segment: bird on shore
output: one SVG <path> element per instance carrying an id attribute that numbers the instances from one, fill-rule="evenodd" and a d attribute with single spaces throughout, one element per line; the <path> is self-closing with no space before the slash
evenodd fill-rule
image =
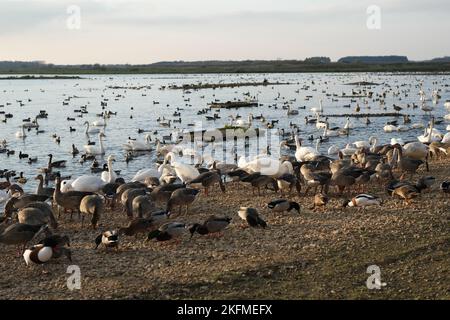
<path id="1" fill-rule="evenodd" d="M 350 199 L 352 200 L 345 199 L 343 202 L 342 206 L 345 207 L 362 207 L 378 205 L 379 207 L 382 203 L 382 200 L 378 197 L 368 194 L 360 194 Z"/>
<path id="2" fill-rule="evenodd" d="M 191 239 L 195 233 L 196 232 L 201 235 L 206 235 L 220 233 L 229 225 L 232 219 L 232 218 L 224 216 L 225 217 L 220 217 L 212 215 L 202 224 L 196 223 L 191 226 L 190 226 L 189 230 L 191 234 Z"/>
<path id="3" fill-rule="evenodd" d="M 114 231 L 106 231 L 97 236 L 95 240 L 95 245 L 96 243 L 95 249 L 97 249 L 100 245 L 101 243 L 106 249 L 115 248 L 117 252 L 119 244 L 119 236 L 117 230 L 112 230 Z"/>
<path id="4" fill-rule="evenodd" d="M 265 228 L 267 227 L 267 223 L 262 219 L 257 210 L 257 209 L 249 207 L 240 207 L 238 214 L 241 219 L 247 222 L 247 224 L 251 227 L 260 227 Z"/>
<path id="5" fill-rule="evenodd" d="M 296 210 L 299 215 L 300 213 L 300 206 L 297 202 L 291 201 L 289 201 L 285 199 L 279 199 L 269 202 L 267 206 L 270 210 L 274 212 L 289 212 L 292 210 Z"/>

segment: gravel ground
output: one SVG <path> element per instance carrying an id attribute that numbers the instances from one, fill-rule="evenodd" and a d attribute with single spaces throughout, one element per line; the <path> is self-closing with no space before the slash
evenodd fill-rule
<path id="1" fill-rule="evenodd" d="M 449 233 L 450 197 L 438 190 L 438 183 L 433 191 L 424 193 L 408 207 L 402 201 L 388 197 L 382 188 L 371 186 L 368 191 L 383 197 L 385 201 L 382 207 L 374 207 L 363 211 L 353 208 L 340 208 L 341 200 L 331 191 L 332 199 L 325 210 L 311 211 L 312 195 L 292 198 L 302 205 L 302 213 L 274 214 L 262 206 L 276 197 L 271 191 L 262 196 L 252 196 L 251 189 L 243 185 L 238 189 L 229 183 L 225 195 L 214 189 L 208 198 L 203 193 L 191 208 L 189 215 L 175 218 L 177 221 L 200 222 L 211 214 L 233 216 L 233 221 L 222 237 L 212 238 L 196 235 L 190 242 L 188 233 L 179 244 L 147 242 L 144 238 L 122 237 L 119 251 L 94 250 L 94 239 L 100 232 L 82 227 L 76 216 L 71 223 L 68 216 L 62 217 L 59 233 L 70 236 L 73 262 L 61 257 L 46 266 L 48 273 L 43 273 L 41 266 L 26 267 L 22 257 L 17 257 L 15 248 L 1 245 L 0 264 L 0 298 L 5 299 L 344 299 L 450 299 L 450 237 Z M 243 229 L 236 210 L 241 206 L 251 206 L 258 209 L 270 226 L 266 229 Z M 125 214 L 118 212 L 107 212 L 100 221 L 100 231 L 127 224 Z M 366 288 L 367 268 L 372 264 L 381 268 L 381 280 L 387 284 L 379 290 Z M 67 267 L 72 264 L 79 265 L 81 272 L 81 289 L 72 291 L 67 288 Z M 450 178 L 449 159 L 431 163 L 431 173 L 439 181 Z"/>

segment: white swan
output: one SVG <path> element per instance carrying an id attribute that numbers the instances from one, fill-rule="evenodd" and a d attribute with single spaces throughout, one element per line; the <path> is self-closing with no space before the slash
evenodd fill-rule
<path id="1" fill-rule="evenodd" d="M 236 120 L 235 123 L 236 126 L 245 127 L 251 127 L 252 123 L 253 114 L 252 116 L 251 112 L 248 116 L 248 121 L 246 122 L 245 120 L 241 119 Z"/>
<path id="2" fill-rule="evenodd" d="M 113 161 L 115 161 L 115 159 L 114 155 L 110 155 L 107 160 L 108 166 L 108 171 L 103 171 L 101 175 L 101 178 L 104 182 L 109 183 L 114 183 L 117 178 L 117 174 L 113 171 L 112 166 Z"/>
<path id="3" fill-rule="evenodd" d="M 104 119 L 97 120 L 92 122 L 92 126 L 101 127 L 107 126 L 106 125 L 105 117 L 102 118 Z"/>
<path id="4" fill-rule="evenodd" d="M 104 155 L 105 153 L 103 142 L 102 138 L 106 136 L 105 135 L 103 132 L 100 132 L 98 136 L 99 140 L 99 149 L 97 146 L 93 145 L 86 145 L 85 144 L 84 149 L 87 154 L 94 155 Z"/>
<path id="5" fill-rule="evenodd" d="M 321 141 L 317 140 L 316 147 L 317 148 L 315 149 L 311 147 L 302 147 L 301 144 L 301 140 L 297 137 L 299 136 L 295 135 L 296 148 L 295 157 L 298 161 L 308 161 L 313 160 L 318 156 L 320 155 L 319 151 L 317 149 L 318 149 L 318 145 Z"/>
<path id="6" fill-rule="evenodd" d="M 323 109 L 322 100 L 321 98 L 319 101 L 319 106 L 318 108 L 316 107 L 311 108 L 310 110 L 314 113 L 318 114 L 321 113 L 319 114 L 323 113 Z"/>
<path id="7" fill-rule="evenodd" d="M 402 138 L 391 138 L 390 143 L 391 145 L 395 145 L 398 144 L 403 146 L 405 144 Z"/>
<path id="8" fill-rule="evenodd" d="M 450 132 L 449 132 L 445 134 L 441 141 L 441 143 L 450 144 Z"/>
<path id="9" fill-rule="evenodd" d="M 437 142 L 441 141 L 442 137 L 442 134 L 437 130 L 433 128 L 434 126 L 434 119 L 432 119 L 428 128 L 425 128 L 425 131 L 423 135 L 417 137 L 420 142 L 425 143 Z"/>
<path id="10" fill-rule="evenodd" d="M 128 140 L 126 144 L 122 145 L 126 151 L 151 151 L 152 149 L 151 142 L 151 138 L 150 134 L 146 134 L 143 142 L 141 141 Z"/>
<path id="11" fill-rule="evenodd" d="M 68 180 L 65 180 L 61 181 L 61 185 L 60 190 L 62 193 L 67 193 L 65 192 L 73 191 L 72 184 L 75 181 L 72 179 Z"/>
<path id="12" fill-rule="evenodd" d="M 393 131 L 397 131 L 397 127 L 393 125 L 385 125 L 383 128 L 384 131 L 388 133 L 395 132 Z"/>
<path id="13" fill-rule="evenodd" d="M 340 150 L 344 156 L 350 156 L 354 154 L 357 150 L 357 148 L 352 148 L 350 144 L 347 144 L 345 148 Z"/>
<path id="14" fill-rule="evenodd" d="M 159 178 L 161 176 L 161 172 L 157 171 L 159 170 L 155 168 L 145 168 L 138 171 L 131 180 L 133 182 L 143 182 L 146 178 L 151 177 L 155 177 Z"/>
<path id="15" fill-rule="evenodd" d="M 169 160 L 170 158 L 170 163 L 171 165 L 174 169 L 179 179 L 184 183 L 188 182 L 198 177 L 200 173 L 199 172 L 196 168 L 190 165 L 177 161 L 175 154 L 173 152 L 169 152 L 166 156 L 165 159 Z"/>
<path id="16" fill-rule="evenodd" d="M 405 144 L 403 147 L 403 156 L 406 157 L 419 160 L 425 160 L 429 152 L 429 147 L 426 145 L 420 142 L 412 142 Z"/>
<path id="17" fill-rule="evenodd" d="M 72 190 L 76 191 L 91 192 L 96 192 L 100 190 L 106 183 L 107 182 L 103 181 L 101 177 L 89 175 L 83 175 L 74 180 L 71 184 L 71 186 Z"/>
<path id="18" fill-rule="evenodd" d="M 90 125 L 88 121 L 86 121 L 85 120 L 84 125 L 86 125 L 85 135 L 86 133 L 86 135 L 99 133 L 100 131 L 100 129 L 98 128 L 90 128 Z"/>
<path id="19" fill-rule="evenodd" d="M 337 145 L 333 145 L 329 147 L 328 152 L 327 150 L 328 155 L 335 155 L 339 153 L 340 149 Z"/>
<path id="20" fill-rule="evenodd" d="M 368 141 L 364 140 L 362 140 L 356 141 L 352 143 L 356 148 L 364 148 L 368 149 L 372 146 L 374 141 L 376 138 L 372 136 L 370 137 L 369 137 Z"/>
<path id="21" fill-rule="evenodd" d="M 23 124 L 21 127 L 21 130 L 15 133 L 16 138 L 23 138 L 27 137 L 27 136 L 25 132 Z"/>

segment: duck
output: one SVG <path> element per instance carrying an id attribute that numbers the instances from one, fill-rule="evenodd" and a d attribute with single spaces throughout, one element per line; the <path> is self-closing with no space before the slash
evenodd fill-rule
<path id="1" fill-rule="evenodd" d="M 440 185 L 440 190 L 445 193 L 450 193 L 450 182 L 448 181 L 443 181 Z"/>
<path id="2" fill-rule="evenodd" d="M 117 252 L 119 245 L 119 237 L 118 232 L 119 231 L 115 230 L 110 231 L 108 230 L 98 235 L 95 240 L 95 245 L 96 245 L 94 249 L 98 249 L 98 247 L 102 244 L 107 250 L 111 248 L 115 248 Z"/>
<path id="3" fill-rule="evenodd" d="M 154 220 L 145 218 L 139 217 L 130 221 L 127 227 L 123 227 L 119 228 L 118 233 L 120 235 L 132 236 L 136 236 L 142 233 L 146 233 L 150 231 L 154 226 Z"/>
<path id="4" fill-rule="evenodd" d="M 291 201 L 284 199 L 277 199 L 268 203 L 268 208 L 275 212 L 285 212 L 285 211 L 289 212 L 292 210 L 296 210 L 299 215 L 300 213 L 300 206 L 297 202 Z"/>
<path id="5" fill-rule="evenodd" d="M 30 266 L 32 263 L 37 264 L 43 264 L 49 261 L 53 256 L 53 251 L 59 244 L 52 238 L 46 238 L 42 244 L 38 244 L 24 251 L 23 257 L 27 266 Z"/>
<path id="6" fill-rule="evenodd" d="M 232 218 L 227 216 L 219 216 L 212 215 L 205 220 L 202 224 L 196 223 L 189 227 L 189 231 L 191 234 L 191 239 L 195 233 L 202 235 L 208 235 L 217 233 L 221 233 L 224 229 L 228 227 L 232 220 Z"/>
<path id="7" fill-rule="evenodd" d="M 263 220 L 257 210 L 257 209 L 250 207 L 240 207 L 239 212 L 238 210 L 238 215 L 242 220 L 246 221 L 249 226 L 255 228 L 260 227 L 265 228 L 267 227 L 267 223 Z"/>
<path id="8" fill-rule="evenodd" d="M 343 207 L 361 207 L 372 206 L 376 205 L 381 206 L 382 204 L 382 200 L 378 197 L 368 194 L 360 194 L 350 199 L 352 200 L 344 200 L 343 205 Z"/>
<path id="9" fill-rule="evenodd" d="M 329 198 L 326 194 L 322 193 L 318 193 L 314 195 L 314 200 L 313 204 L 314 204 L 312 209 L 314 209 L 317 207 L 325 207 L 329 200 Z"/>
<path id="10" fill-rule="evenodd" d="M 420 193 L 417 190 L 414 186 L 408 185 L 401 185 L 403 186 L 396 187 L 392 192 L 392 197 L 396 196 L 396 195 L 404 199 L 406 203 L 406 204 L 410 204 L 412 200 L 413 199 L 419 196 Z"/>
<path id="11" fill-rule="evenodd" d="M 105 150 L 103 145 L 103 141 L 102 139 L 107 136 L 102 132 L 100 132 L 98 136 L 99 142 L 100 147 L 98 148 L 94 145 L 85 145 L 84 148 L 86 154 L 91 155 L 103 155 L 105 154 Z"/>
<path id="12" fill-rule="evenodd" d="M 175 239 L 179 239 L 185 233 L 187 229 L 185 224 L 181 222 L 169 222 L 162 225 L 157 229 L 150 232 L 149 233 L 146 240 L 150 240 L 154 239 L 157 241 L 167 241 Z"/>

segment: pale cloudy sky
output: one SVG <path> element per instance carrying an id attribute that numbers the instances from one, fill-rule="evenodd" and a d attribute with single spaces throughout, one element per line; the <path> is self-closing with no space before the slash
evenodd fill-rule
<path id="1" fill-rule="evenodd" d="M 302 59 L 309 56 L 324 55 L 335 59 L 347 55 L 374 55 L 397 54 L 406 55 L 413 60 L 427 59 L 439 56 L 450 55 L 449 26 L 450 0 L 123 0 L 0 0 L 0 60 L 44 60 L 48 62 L 73 64 L 84 63 L 147 63 L 172 60 L 198 60 L 287 59 Z M 367 8 L 371 5 L 377 5 L 381 10 L 381 30 L 371 30 L 367 28 Z M 67 8 L 71 5 L 77 5 L 81 11 L 80 29 L 68 29 L 67 24 L 68 15 Z"/>

